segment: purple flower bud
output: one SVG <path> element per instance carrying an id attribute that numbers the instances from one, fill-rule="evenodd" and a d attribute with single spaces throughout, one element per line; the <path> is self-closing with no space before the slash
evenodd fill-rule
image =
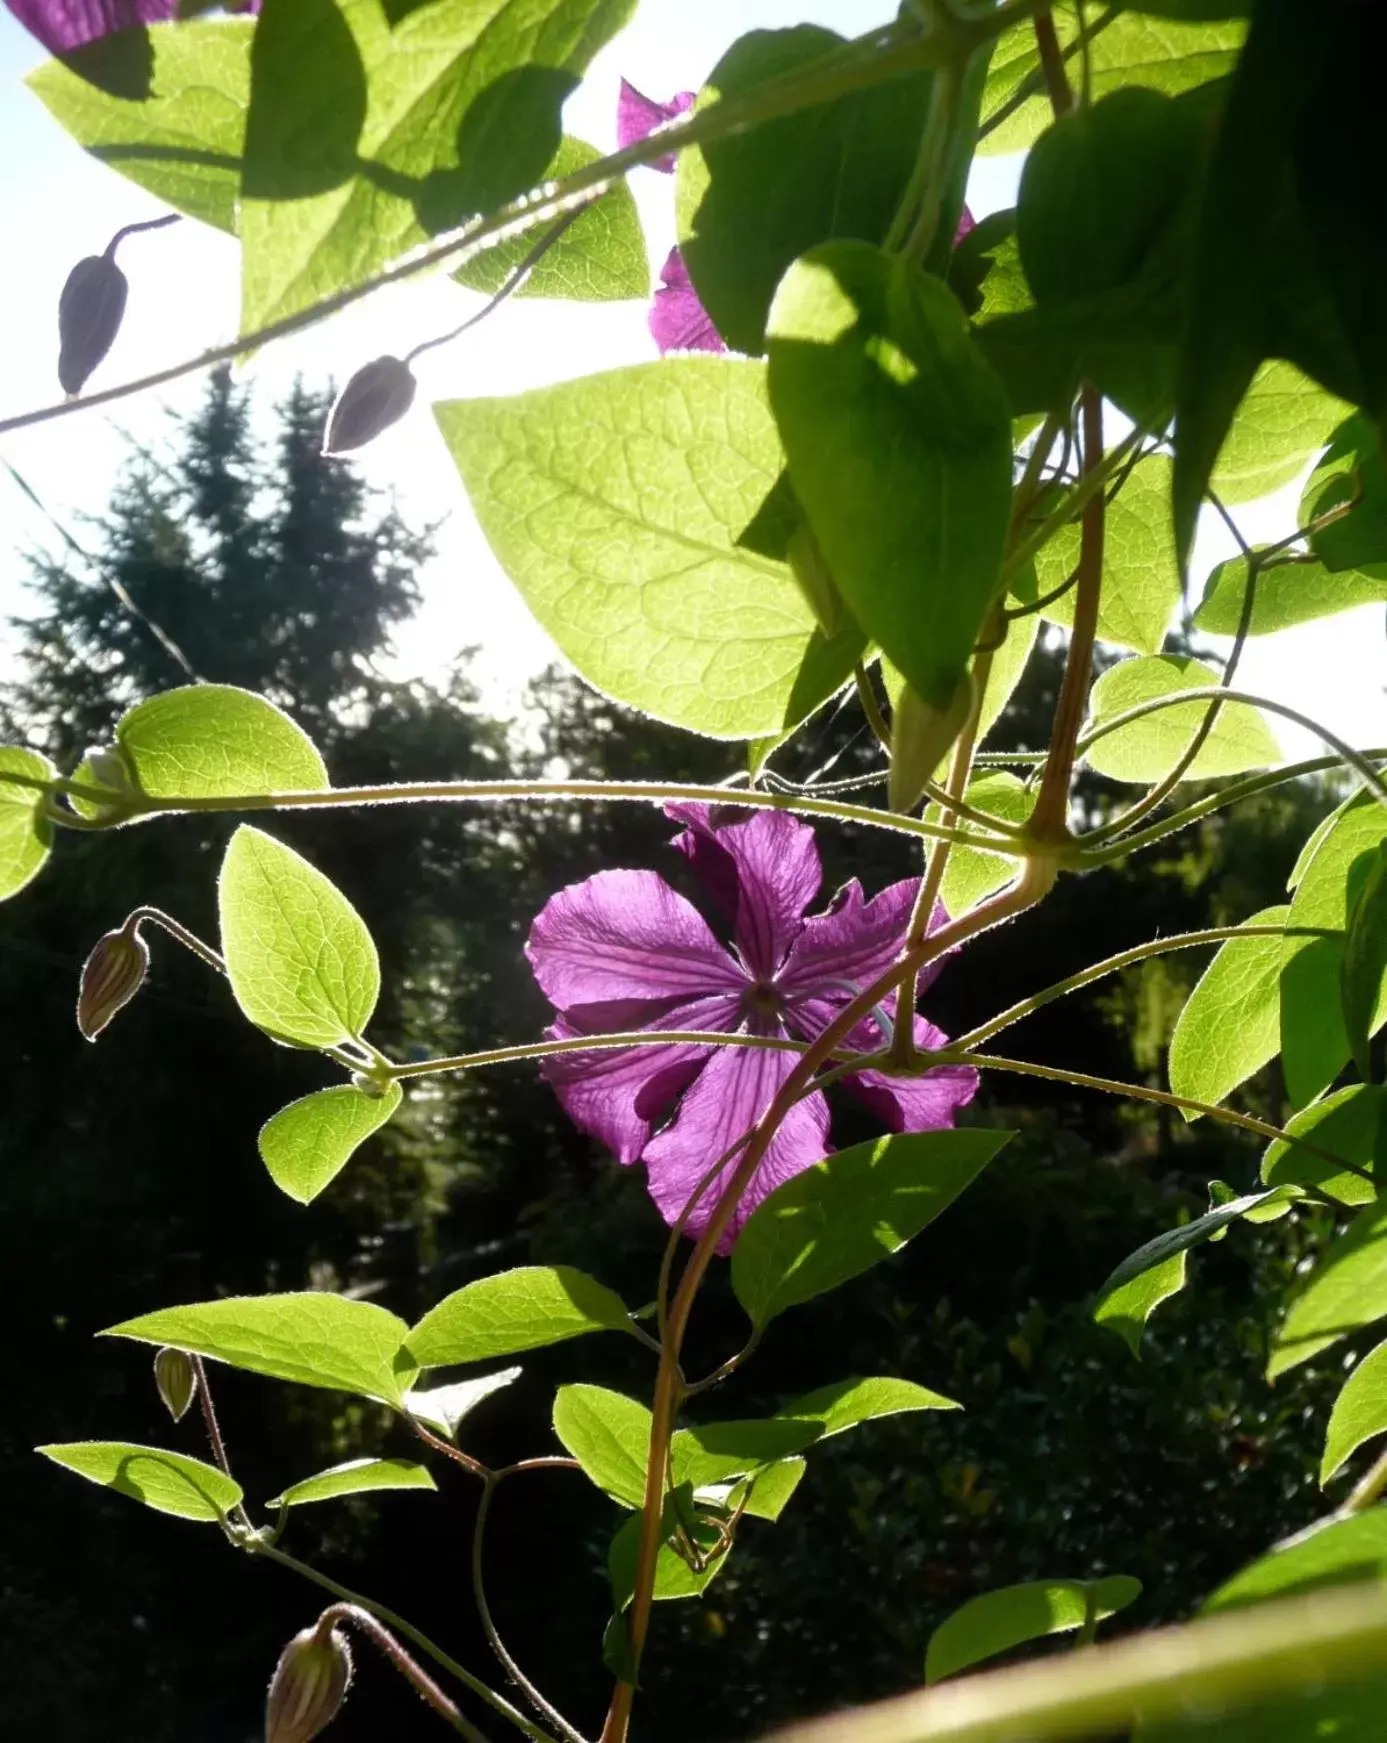
<path id="1" fill-rule="evenodd" d="M 153 1363 L 156 1387 L 161 1400 L 175 1422 L 181 1420 L 192 1403 L 197 1391 L 197 1376 L 190 1357 L 184 1350 L 164 1346 L 157 1353 Z"/>
<path id="2" fill-rule="evenodd" d="M 412 404 L 416 389 L 415 379 L 405 361 L 386 355 L 364 365 L 345 384 L 329 415 L 323 446 L 324 455 L 337 455 L 362 447 L 404 416 Z"/>
<path id="3" fill-rule="evenodd" d="M 346 1638 L 333 1627 L 324 1636 L 317 1626 L 300 1632 L 287 1644 L 276 1668 L 268 1693 L 265 1727 L 265 1743 L 305 1743 L 319 1735 L 339 1712 L 351 1682 L 352 1660 Z"/>
<path id="4" fill-rule="evenodd" d="M 136 924 L 127 923 L 125 927 L 105 934 L 92 950 L 82 970 L 77 1005 L 77 1024 L 84 1038 L 93 1041 L 140 989 L 148 969 L 149 953 Z"/>
<path id="5" fill-rule="evenodd" d="M 57 375 L 66 394 L 76 395 L 107 354 L 119 330 L 127 301 L 128 281 L 109 253 L 80 260 L 70 273 L 60 297 L 59 312 L 60 351 Z"/>

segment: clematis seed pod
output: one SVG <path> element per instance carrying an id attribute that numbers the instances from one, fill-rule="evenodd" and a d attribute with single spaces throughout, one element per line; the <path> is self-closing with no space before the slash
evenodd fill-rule
<path id="1" fill-rule="evenodd" d="M 351 1682 L 352 1660 L 345 1636 L 333 1627 L 324 1634 L 316 1627 L 299 1632 L 288 1644 L 280 1658 L 268 1692 L 265 1726 L 265 1743 L 306 1743 L 319 1735 L 339 1712 Z"/>
<path id="2" fill-rule="evenodd" d="M 164 1346 L 157 1352 L 153 1365 L 155 1381 L 160 1398 L 176 1423 L 184 1416 L 195 1398 L 197 1389 L 197 1377 L 190 1356 L 182 1350 Z"/>
<path id="3" fill-rule="evenodd" d="M 412 404 L 417 384 L 408 364 L 392 356 L 382 356 L 358 369 L 343 387 L 329 415 L 322 451 L 326 455 L 337 455 L 362 447 L 405 416 Z"/>
<path id="4" fill-rule="evenodd" d="M 60 349 L 58 371 L 61 386 L 68 395 L 76 395 L 107 354 L 121 325 L 128 293 L 128 281 L 110 252 L 80 260 L 70 273 L 62 291 L 59 304 Z"/>
<path id="5" fill-rule="evenodd" d="M 103 935 L 91 952 L 82 968 L 77 1005 L 77 1024 L 84 1037 L 92 1042 L 141 988 L 148 969 L 149 952 L 136 923 L 127 922 L 124 927 Z"/>

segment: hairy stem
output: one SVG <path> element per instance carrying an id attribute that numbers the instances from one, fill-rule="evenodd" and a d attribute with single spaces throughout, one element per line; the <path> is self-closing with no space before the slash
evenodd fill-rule
<path id="1" fill-rule="evenodd" d="M 410 1656 L 389 1631 L 371 1612 L 353 1603 L 341 1602 L 328 1608 L 318 1619 L 318 1635 L 323 1639 L 340 1622 L 346 1622 L 368 1637 L 388 1661 L 434 1711 L 470 1743 L 486 1743 L 485 1737 L 461 1713 L 454 1702 Z"/>

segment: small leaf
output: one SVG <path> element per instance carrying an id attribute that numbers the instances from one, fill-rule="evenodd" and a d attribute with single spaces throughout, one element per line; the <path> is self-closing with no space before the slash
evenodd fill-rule
<path id="1" fill-rule="evenodd" d="M 594 1385 L 574 1384 L 558 1388 L 553 1411 L 553 1428 L 567 1451 L 577 1459 L 590 1479 L 621 1505 L 638 1509 L 643 1502 L 651 1429 L 651 1416 L 648 1408 L 621 1394 Z"/>
<path id="2" fill-rule="evenodd" d="M 449 1438 L 454 1438 L 459 1424 L 485 1399 L 516 1380 L 522 1373 L 521 1367 L 511 1367 L 490 1375 L 425 1390 L 409 1390 L 404 1394 L 403 1407 L 406 1413 L 430 1425 Z"/>
<path id="3" fill-rule="evenodd" d="M 826 1439 L 863 1423 L 898 1414 L 926 1410 L 955 1410 L 963 1408 L 958 1403 L 911 1381 L 895 1377 L 879 1377 L 833 1382 L 782 1406 L 777 1416 L 797 1421 L 812 1420 L 821 1424 L 821 1439 Z"/>
<path id="4" fill-rule="evenodd" d="M 34 789 L 0 779 L 0 901 L 18 893 L 41 871 L 51 851 L 52 826 L 41 813 L 47 795 Z M 53 765 L 40 754 L 17 746 L 0 747 L 0 772 L 51 781 L 57 775 Z"/>
<path id="5" fill-rule="evenodd" d="M 950 851 L 939 893 L 948 914 L 954 919 L 970 911 L 989 895 L 1016 879 L 1019 862 L 1004 856 L 956 843 Z M 969 804 L 1014 826 L 1026 823 L 1034 806 L 1037 794 L 1018 777 L 1006 771 L 989 770 L 971 779 L 963 797 Z M 942 821 L 944 813 L 941 807 L 931 806 L 927 813 L 929 821 Z M 981 827 L 965 817 L 960 826 L 972 832 Z"/>
<path id="6" fill-rule="evenodd" d="M 1275 1056 L 1279 1048 L 1279 994 L 1283 939 L 1277 935 L 1228 940 L 1220 948 L 1184 1004 L 1171 1039 L 1168 1064 L 1171 1089 L 1176 1095 L 1216 1105 Z M 1252 915 L 1246 926 L 1285 926 L 1290 909 L 1279 905 Z M 1199 1117 L 1195 1110 L 1186 1110 L 1187 1120 Z"/>
<path id="7" fill-rule="evenodd" d="M 1303 1110 L 1286 1123 L 1285 1130 L 1365 1170 L 1368 1175 L 1387 1174 L 1387 1088 L 1354 1084 Z M 1261 1166 L 1262 1179 L 1267 1185 L 1292 1184 L 1322 1192 L 1346 1205 L 1356 1206 L 1371 1202 L 1377 1196 L 1373 1179 L 1343 1170 L 1297 1146 L 1278 1139 L 1267 1147 Z"/>
<path id="8" fill-rule="evenodd" d="M 686 1483 L 697 1490 L 754 1472 L 804 1450 L 823 1436 L 822 1424 L 815 1420 L 795 1420 L 786 1412 L 770 1418 L 712 1423 L 677 1431 L 672 1439 L 670 1461 L 674 1484 Z"/>
<path id="9" fill-rule="evenodd" d="M 1255 585 L 1254 602 L 1248 630 L 1249 635 L 1267 634 L 1387 599 L 1387 569 L 1378 564 L 1376 573 L 1348 570 L 1332 574 L 1322 563 L 1275 559 L 1260 569 Z M 1235 635 L 1241 620 L 1247 575 L 1247 560 L 1240 555 L 1216 566 L 1208 577 L 1203 598 L 1193 617 L 1196 627 L 1210 634 Z"/>
<path id="10" fill-rule="evenodd" d="M 1201 1614 L 1218 1613 L 1276 1597 L 1287 1597 L 1350 1581 L 1382 1578 L 1387 1572 L 1387 1507 L 1377 1506 L 1346 1518 L 1321 1521 L 1283 1541 L 1228 1580 L 1205 1601 Z"/>
<path id="11" fill-rule="evenodd" d="M 1327 1428 L 1319 1481 L 1323 1487 L 1361 1445 L 1387 1430 L 1387 1342 L 1383 1342 L 1362 1359 L 1354 1369 L 1336 1399 Z"/>
<path id="12" fill-rule="evenodd" d="M 762 1468 L 746 1481 L 730 1488 L 727 1495 L 727 1506 L 735 1506 L 744 1493 L 747 1498 L 741 1503 L 746 1514 L 771 1521 L 778 1519 L 804 1476 L 807 1466 L 804 1458 L 795 1456 Z"/>
<path id="13" fill-rule="evenodd" d="M 357 1393 L 401 1408 L 404 1392 L 418 1370 L 404 1347 L 407 1328 L 396 1316 L 374 1304 L 322 1291 L 224 1299 L 159 1310 L 116 1325 L 101 1334 L 179 1348 L 263 1375 L 312 1386 Z"/>
<path id="14" fill-rule="evenodd" d="M 380 988 L 379 964 L 374 944 L 360 916 L 333 884 L 297 853 L 258 830 L 242 824 L 234 834 L 222 864 L 219 887 L 222 946 L 233 991 L 245 1016 L 277 1039 L 308 1047 L 329 1047 L 360 1036 L 374 1011 Z"/>
<path id="15" fill-rule="evenodd" d="M 1305 528 L 1334 510 L 1348 509 L 1342 516 L 1308 535 L 1311 548 L 1327 572 L 1366 570 L 1381 582 L 1387 579 L 1387 472 L 1379 433 L 1368 416 L 1358 411 L 1337 429 L 1306 485 L 1301 500 L 1299 518 Z"/>
<path id="16" fill-rule="evenodd" d="M 156 1448 L 120 1442 L 80 1442 L 38 1447 L 35 1451 L 94 1483 L 109 1487 L 158 1511 L 193 1520 L 217 1523 L 243 1499 L 243 1489 L 219 1469 L 199 1460 Z"/>
<path id="17" fill-rule="evenodd" d="M 722 1569 L 728 1552 L 711 1555 L 718 1543 L 717 1527 L 700 1519 L 694 1509 L 692 1491 L 685 1484 L 666 1497 L 663 1524 L 665 1534 L 657 1558 L 653 1597 L 659 1602 L 699 1596 Z M 617 1612 L 624 1611 L 632 1600 L 642 1523 L 639 1513 L 625 1521 L 614 1536 L 608 1552 L 608 1573 Z M 680 1526 L 702 1552 L 712 1556 L 703 1568 L 692 1567 L 669 1541 Z"/>
<path id="18" fill-rule="evenodd" d="M 1211 704 L 1208 699 L 1164 707 L 1133 720 L 1098 739 L 1084 754 L 1093 771 L 1124 782 L 1157 783 L 1177 764 L 1201 726 Z M 1137 706 L 1189 689 L 1217 687 L 1220 675 L 1202 662 L 1183 656 L 1165 655 L 1124 660 L 1100 676 L 1090 694 L 1088 731 Z M 1270 766 L 1282 760 L 1280 750 L 1262 715 L 1248 703 L 1222 703 L 1212 728 L 1183 779 L 1196 780 Z"/>
<path id="19" fill-rule="evenodd" d="M 1132 1277 L 1125 1283 L 1105 1294 L 1093 1313 L 1095 1322 L 1106 1326 L 1123 1339 L 1135 1357 L 1139 1359 L 1142 1334 L 1151 1315 L 1162 1303 L 1183 1289 L 1186 1281 L 1186 1252 L 1178 1249 L 1172 1256 Z"/>
<path id="20" fill-rule="evenodd" d="M 616 1294 L 585 1273 L 570 1267 L 528 1266 L 478 1280 L 451 1294 L 432 1309 L 409 1333 L 409 1348 L 422 1367 L 429 1368 L 479 1360 L 544 1346 L 598 1330 L 632 1331 L 628 1310 Z"/>
<path id="21" fill-rule="evenodd" d="M 1387 994 L 1387 841 L 1379 843 L 1375 859 L 1370 860 L 1351 914 L 1343 946 L 1340 980 L 1341 1006 L 1352 1058 L 1365 1081 L 1372 1079 L 1369 1045 L 1376 1023 L 1377 1013 Z"/>
<path id="22" fill-rule="evenodd" d="M 1387 1315 L 1387 1206 L 1375 1205 L 1361 1211 L 1346 1233 L 1338 1237 L 1318 1264 L 1301 1294 L 1294 1300 L 1275 1339 L 1266 1374 L 1273 1380 L 1341 1339 Z"/>
<path id="23" fill-rule="evenodd" d="M 262 697 L 245 690 L 224 685 L 198 684 L 163 692 L 133 707 L 116 723 L 115 736 L 135 784 L 147 797 L 171 800 L 265 794 L 326 789 L 330 782 L 322 758 L 310 739 L 286 714 Z"/>
<path id="24" fill-rule="evenodd" d="M 953 1612 L 931 1635 L 926 1659 L 925 1682 L 932 1684 L 1032 1640 L 1079 1628 L 1091 1619 L 1098 1622 L 1132 1604 L 1142 1591 L 1141 1582 L 1128 1576 L 1113 1576 L 1095 1581 L 1039 1581 L 1007 1587 L 980 1595 Z"/>
<path id="25" fill-rule="evenodd" d="M 742 1230 L 733 1251 L 731 1269 L 734 1292 L 756 1326 L 761 1327 L 788 1308 L 835 1288 L 892 1254 L 947 1208 L 1012 1136 L 1009 1132 L 947 1130 L 938 1132 L 889 1136 L 843 1150 L 787 1181 L 758 1206 Z"/>
<path id="26" fill-rule="evenodd" d="M 427 1468 L 415 1462 L 401 1459 L 359 1458 L 336 1466 L 293 1484 L 266 1504 L 274 1508 L 298 1506 L 354 1494 L 382 1490 L 421 1489 L 433 1491 L 438 1487 Z"/>
<path id="27" fill-rule="evenodd" d="M 336 1176 L 362 1142 L 390 1119 L 402 1101 L 401 1085 L 392 1081 L 381 1095 L 370 1095 L 351 1085 L 335 1086 L 303 1097 L 276 1113 L 261 1129 L 258 1139 L 259 1152 L 276 1186 L 299 1203 L 310 1203 Z"/>

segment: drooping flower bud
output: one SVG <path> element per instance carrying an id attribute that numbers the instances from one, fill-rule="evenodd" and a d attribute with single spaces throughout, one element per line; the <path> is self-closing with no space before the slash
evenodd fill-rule
<path id="1" fill-rule="evenodd" d="M 184 1416 L 195 1398 L 197 1389 L 197 1376 L 190 1357 L 185 1351 L 165 1346 L 158 1351 L 154 1360 L 154 1377 L 159 1396 L 176 1423 Z"/>
<path id="2" fill-rule="evenodd" d="M 148 968 L 150 952 L 139 932 L 138 922 L 126 922 L 124 927 L 103 935 L 91 952 L 82 970 L 77 1005 L 77 1021 L 80 1033 L 92 1042 L 141 988 Z"/>
<path id="3" fill-rule="evenodd" d="M 72 270 L 61 293 L 59 307 L 60 352 L 57 375 L 66 394 L 76 395 L 109 351 L 122 321 L 128 293 L 128 281 L 109 251 L 104 255 L 83 258 Z"/>
<path id="4" fill-rule="evenodd" d="M 417 383 L 407 363 L 387 354 L 363 366 L 344 385 L 329 415 L 323 446 L 324 455 L 337 455 L 362 447 L 405 416 L 413 401 Z"/>
<path id="5" fill-rule="evenodd" d="M 324 1636 L 316 1626 L 298 1633 L 286 1646 L 272 1678 L 266 1707 L 265 1743 L 307 1743 L 322 1732 L 341 1709 L 352 1676 L 352 1660 L 346 1637 L 333 1627 Z"/>

